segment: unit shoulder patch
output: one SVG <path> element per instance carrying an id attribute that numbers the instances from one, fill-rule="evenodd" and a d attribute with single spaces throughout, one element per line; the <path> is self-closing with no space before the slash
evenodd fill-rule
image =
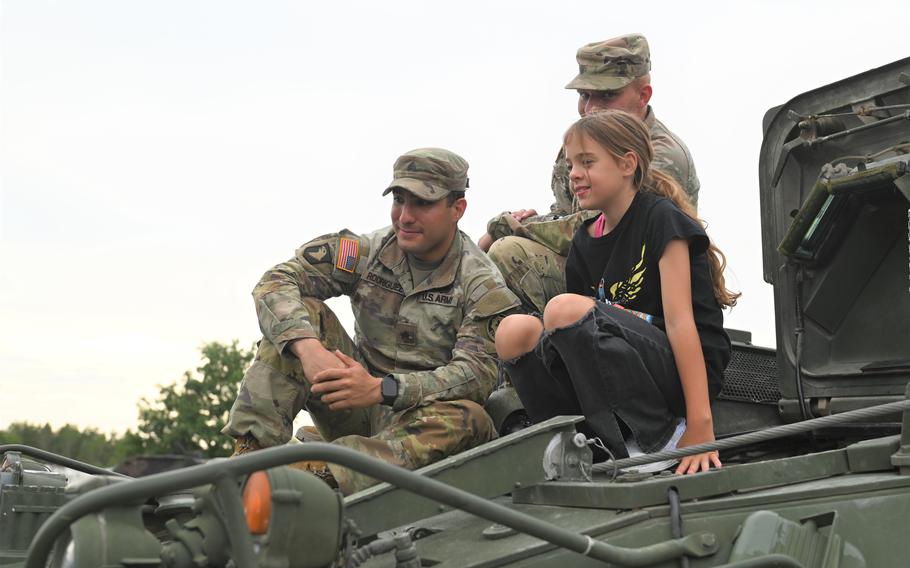
<path id="1" fill-rule="evenodd" d="M 330 249 L 327 244 L 312 245 L 304 249 L 303 253 L 304 259 L 312 264 L 326 263 L 331 262 L 332 257 Z"/>
<path id="2" fill-rule="evenodd" d="M 492 316 L 487 319 L 486 326 L 486 336 L 490 341 L 494 341 L 495 339 L 496 330 L 498 329 L 499 325 L 506 316 L 503 312 Z"/>

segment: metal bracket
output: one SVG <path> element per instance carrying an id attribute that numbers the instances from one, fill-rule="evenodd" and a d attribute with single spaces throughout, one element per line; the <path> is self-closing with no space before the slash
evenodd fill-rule
<path id="1" fill-rule="evenodd" d="M 593 453 L 584 434 L 573 432 L 559 432 L 553 436 L 544 453 L 543 464 L 546 480 L 572 481 L 585 481 L 590 482 L 592 479 Z"/>
<path id="2" fill-rule="evenodd" d="M 898 189 L 907 201 L 910 202 L 910 174 L 904 174 L 903 176 L 899 177 L 894 180 L 894 184 Z"/>
<path id="3" fill-rule="evenodd" d="M 902 414 L 903 417 L 900 447 L 896 453 L 891 456 L 891 464 L 898 468 L 901 475 L 910 475 L 910 410 L 904 410 Z M 910 400 L 910 384 L 907 384 L 906 397 Z"/>
<path id="4" fill-rule="evenodd" d="M 22 472 L 21 453 L 17 451 L 9 451 L 4 454 L 4 459 L 0 466 L 0 472 L 4 473 L 1 479 L 4 485 L 20 485 L 22 478 Z"/>

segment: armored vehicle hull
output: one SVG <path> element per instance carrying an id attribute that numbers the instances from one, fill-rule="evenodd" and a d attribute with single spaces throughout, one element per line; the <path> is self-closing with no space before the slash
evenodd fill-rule
<path id="1" fill-rule="evenodd" d="M 910 551 L 910 400 L 910 59 L 905 59 L 796 97 L 766 114 L 760 168 L 764 275 L 774 287 L 778 351 L 763 350 L 740 336 L 724 390 L 715 408 L 718 441 L 686 449 L 592 464 L 592 442 L 575 430 L 580 417 L 559 417 L 529 427 L 518 400 L 505 388 L 487 404 L 503 434 L 498 440 L 411 473 L 334 445 L 315 442 L 277 448 L 133 480 L 25 447 L 0 447 L 6 458 L 0 472 L 0 565 L 29 567 L 148 566 L 363 566 L 367 567 L 616 566 L 737 566 L 870 567 L 907 565 Z M 283 465 L 313 459 L 333 461 L 385 482 L 344 499 L 314 477 Z M 720 449 L 725 467 L 689 476 L 640 472 L 643 464 L 708 450 Z M 63 488 L 64 480 L 36 460 L 86 471 L 94 476 Z"/>

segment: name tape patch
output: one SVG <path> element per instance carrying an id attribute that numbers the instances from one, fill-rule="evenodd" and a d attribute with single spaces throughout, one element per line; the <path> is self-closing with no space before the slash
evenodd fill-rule
<path id="1" fill-rule="evenodd" d="M 424 303 L 429 303 L 448 306 L 453 306 L 457 305 L 457 298 L 449 292 L 449 294 L 433 291 L 427 291 L 422 294 L 419 299 L 419 302 Z"/>
<path id="2" fill-rule="evenodd" d="M 405 294 L 403 288 L 399 282 L 386 279 L 371 271 L 366 274 L 365 279 L 366 281 L 374 284 L 387 290 L 403 295 Z"/>

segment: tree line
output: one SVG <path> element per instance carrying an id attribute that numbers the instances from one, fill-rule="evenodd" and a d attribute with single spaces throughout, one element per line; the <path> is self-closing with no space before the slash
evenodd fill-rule
<path id="1" fill-rule="evenodd" d="M 207 458 L 229 456 L 233 449 L 233 439 L 220 433 L 236 395 L 239 383 L 254 354 L 253 349 L 243 349 L 236 340 L 229 344 L 210 342 L 201 347 L 202 363 L 194 370 L 186 371 L 179 380 L 159 388 L 159 393 L 153 401 L 142 397 L 138 403 L 138 428 L 128 430 L 122 435 L 111 433 L 106 434 L 94 428 L 81 429 L 68 424 L 56 430 L 48 424 L 39 425 L 22 422 L 12 423 L 6 430 L 0 430 L 0 444 L 25 444 L 85 462 L 105 466 L 112 466 L 131 456 L 146 454 L 186 454 Z"/>

